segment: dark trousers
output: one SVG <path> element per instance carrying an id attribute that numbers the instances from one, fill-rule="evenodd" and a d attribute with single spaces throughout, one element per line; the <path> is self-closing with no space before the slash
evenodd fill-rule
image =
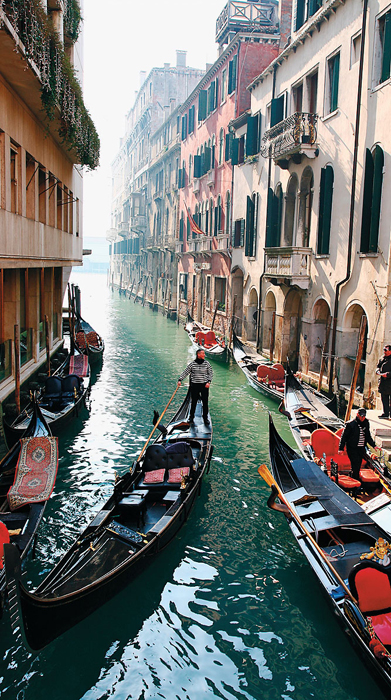
<path id="1" fill-rule="evenodd" d="M 365 447 L 348 448 L 347 446 L 347 451 L 349 459 L 350 460 L 353 473 L 353 478 L 359 480 L 359 474 L 363 459 L 365 455 Z"/>
<path id="2" fill-rule="evenodd" d="M 204 383 L 197 384 L 191 383 L 190 385 L 191 403 L 191 407 L 189 420 L 191 421 L 195 419 L 194 418 L 197 402 L 199 397 L 201 397 L 203 409 L 203 418 L 205 422 L 208 418 L 208 400 L 209 390 Z"/>
<path id="3" fill-rule="evenodd" d="M 381 393 L 381 397 L 383 408 L 383 414 L 389 416 L 390 416 L 390 395 L 388 394 Z"/>

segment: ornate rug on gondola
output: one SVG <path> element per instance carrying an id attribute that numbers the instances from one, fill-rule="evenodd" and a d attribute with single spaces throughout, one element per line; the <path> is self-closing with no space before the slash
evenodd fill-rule
<path id="1" fill-rule="evenodd" d="M 21 449 L 16 469 L 14 482 L 7 495 L 10 509 L 14 510 L 29 503 L 38 503 L 48 500 L 53 490 L 56 478 L 58 465 L 58 442 L 56 437 L 34 437 L 21 439 Z"/>
<path id="2" fill-rule="evenodd" d="M 73 354 L 70 358 L 69 367 L 69 374 L 75 374 L 80 377 L 84 377 L 88 376 L 88 355 L 81 355 L 73 356 Z"/>

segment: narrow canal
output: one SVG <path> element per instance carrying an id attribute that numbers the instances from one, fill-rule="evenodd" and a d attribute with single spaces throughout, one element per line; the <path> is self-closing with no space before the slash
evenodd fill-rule
<path id="1" fill-rule="evenodd" d="M 287 420 L 277 412 L 275 405 L 250 388 L 236 365 L 214 365 L 211 401 L 215 451 L 210 472 L 205 478 L 202 492 L 188 521 L 177 538 L 133 584 L 82 623 L 34 657 L 13 641 L 6 612 L 0 625 L 1 639 L 0 695 L 3 700 L 77 700 L 130 699 L 201 700 L 205 698 L 260 700 L 366 700 L 370 697 L 384 699 L 332 616 L 311 572 L 290 535 L 284 517 L 266 508 L 268 492 L 257 473 L 258 464 L 268 461 L 268 410 L 272 411 L 279 431 L 290 441 Z M 178 375 L 193 356 L 183 327 L 106 289 L 105 276 L 73 275 L 82 290 L 82 314 L 106 338 L 105 362 L 92 387 L 90 413 L 84 412 L 60 439 L 60 460 L 55 492 L 47 507 L 44 525 L 40 531 L 35 560 L 27 560 L 27 582 L 33 588 L 58 560 L 111 492 L 115 474 L 127 469 L 138 454 L 151 429 L 153 409 L 162 410 L 175 388 Z"/>

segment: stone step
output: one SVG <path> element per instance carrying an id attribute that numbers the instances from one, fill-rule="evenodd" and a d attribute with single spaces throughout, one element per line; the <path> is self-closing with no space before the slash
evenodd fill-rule
<path id="1" fill-rule="evenodd" d="M 381 438 L 381 439 L 376 440 L 376 444 L 377 444 L 383 449 L 388 450 L 386 449 L 391 449 L 391 439 L 385 439 Z"/>
<path id="2" fill-rule="evenodd" d="M 380 428 L 376 428 L 374 431 L 375 436 L 382 437 L 390 437 L 391 439 L 391 425 L 388 429 L 388 427 Z"/>

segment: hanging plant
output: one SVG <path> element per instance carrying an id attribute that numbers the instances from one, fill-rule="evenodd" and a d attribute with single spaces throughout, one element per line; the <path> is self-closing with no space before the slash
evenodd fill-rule
<path id="1" fill-rule="evenodd" d="M 50 20 L 42 7 L 40 0 L 0 0 L 0 8 L 4 11 L 24 46 L 27 58 L 34 62 L 40 72 L 42 104 L 47 117 L 51 122 L 55 117 L 57 109 L 60 113 L 62 122 L 59 132 L 65 146 L 78 154 L 78 163 L 94 170 L 99 164 L 100 141 L 94 125 L 85 107 L 81 87 Z M 68 36 L 77 38 L 81 20 L 80 7 L 77 0 L 67 0 L 66 6 L 70 27 Z"/>
<path id="2" fill-rule="evenodd" d="M 65 6 L 64 19 L 64 33 L 70 43 L 73 44 L 77 41 L 80 31 L 80 27 L 82 19 L 81 11 L 80 6 L 78 0 L 66 0 Z"/>

